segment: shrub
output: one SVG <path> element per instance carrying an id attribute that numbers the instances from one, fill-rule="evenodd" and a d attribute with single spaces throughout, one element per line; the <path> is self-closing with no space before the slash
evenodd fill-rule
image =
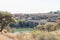
<path id="1" fill-rule="evenodd" d="M 58 37 L 57 39 L 56 35 L 53 34 L 45 31 L 46 32 L 42 31 L 32 31 L 31 33 L 34 39 L 37 40 L 58 40 Z"/>
<path id="2" fill-rule="evenodd" d="M 36 27 L 34 29 L 42 31 L 53 31 L 57 30 L 57 23 L 47 23 L 44 25 L 39 25 Z"/>
<path id="3" fill-rule="evenodd" d="M 18 40 L 34 40 L 34 39 L 30 33 L 20 33 L 22 34 L 18 34 L 17 37 Z"/>
<path id="4" fill-rule="evenodd" d="M 57 29 L 57 24 L 55 23 L 48 23 L 44 25 L 46 30 L 49 31 L 53 31 L 57 30 L 56 27 Z"/>
<path id="5" fill-rule="evenodd" d="M 12 33 L 16 31 L 16 28 L 11 28 L 8 26 L 5 27 L 5 28 L 8 32 L 12 32 Z"/>
<path id="6" fill-rule="evenodd" d="M 46 30 L 44 26 L 45 25 L 39 25 L 34 28 L 34 29 L 39 30 L 43 31 L 41 30 L 45 31 Z"/>
<path id="7" fill-rule="evenodd" d="M 55 23 L 58 23 L 60 26 L 60 19 L 55 21 L 57 22 Z"/>
<path id="8" fill-rule="evenodd" d="M 16 30 L 16 28 L 11 28 L 11 31 L 10 32 L 14 33 Z"/>

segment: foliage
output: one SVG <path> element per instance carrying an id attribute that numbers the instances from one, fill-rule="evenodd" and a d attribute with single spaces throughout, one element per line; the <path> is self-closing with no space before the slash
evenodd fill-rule
<path id="1" fill-rule="evenodd" d="M 12 14 L 8 12 L 0 11 L 0 20 L 1 32 L 7 25 L 8 27 L 9 23 L 14 22 L 15 24 L 15 20 L 12 15 Z"/>
<path id="2" fill-rule="evenodd" d="M 18 29 L 19 28 L 33 28 L 38 25 L 38 23 L 29 21 L 18 21 L 16 25 Z M 9 25 L 12 26 L 14 25 Z"/>
<path id="3" fill-rule="evenodd" d="M 55 21 L 57 22 L 55 23 L 58 23 L 60 26 L 60 19 Z"/>
<path id="4" fill-rule="evenodd" d="M 8 26 L 5 27 L 5 28 L 8 32 L 12 32 L 12 33 L 16 31 L 16 28 L 12 28 Z"/>
<path id="5" fill-rule="evenodd" d="M 15 28 L 16 26 L 16 24 L 15 23 L 11 23 L 8 25 L 12 28 Z"/>
<path id="6" fill-rule="evenodd" d="M 12 28 L 10 29 L 11 31 L 10 32 L 14 33 L 16 30 L 16 28 Z"/>
<path id="7" fill-rule="evenodd" d="M 45 29 L 44 25 L 36 25 L 38 26 L 34 27 L 34 29 L 40 30 L 43 31 L 41 30 L 45 31 Z"/>
<path id="8" fill-rule="evenodd" d="M 25 33 L 17 34 L 18 35 L 10 33 L 9 32 L 1 34 L 0 35 L 0 40 L 3 40 L 3 38 L 6 39 L 6 36 L 8 40 L 11 39 L 14 40 L 60 40 L 60 30 L 54 31 L 52 32 L 42 31 L 35 30 L 29 33 Z M 8 39 L 8 38 L 9 38 L 10 39 Z"/>
<path id="9" fill-rule="evenodd" d="M 57 36 L 51 33 L 44 31 L 35 31 L 37 30 L 31 32 L 31 33 L 34 39 L 37 40 L 58 40 Z"/>
<path id="10" fill-rule="evenodd" d="M 56 25 L 58 24 L 52 23 L 48 23 L 44 25 L 47 31 L 53 31 L 58 30 L 56 28 L 57 26 Z"/>
<path id="11" fill-rule="evenodd" d="M 47 23 L 44 25 L 39 25 L 36 27 L 34 28 L 41 31 L 54 31 L 58 29 L 57 24 L 55 23 Z"/>
<path id="12" fill-rule="evenodd" d="M 57 25 L 57 29 L 60 29 L 60 19 L 58 20 L 56 20 Z"/>

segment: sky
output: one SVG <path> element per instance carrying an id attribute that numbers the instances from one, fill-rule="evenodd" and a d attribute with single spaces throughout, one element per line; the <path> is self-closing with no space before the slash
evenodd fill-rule
<path id="1" fill-rule="evenodd" d="M 53 11 L 60 10 L 60 0 L 0 0 L 0 11 L 7 11 L 13 13 L 29 13 L 27 14 L 32 13 L 45 13 L 51 11 Z"/>

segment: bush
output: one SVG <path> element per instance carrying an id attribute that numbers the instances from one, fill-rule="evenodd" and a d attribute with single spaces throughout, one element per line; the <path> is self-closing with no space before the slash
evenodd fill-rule
<path id="1" fill-rule="evenodd" d="M 58 23 L 60 26 L 60 19 L 55 21 L 57 22 L 55 23 Z"/>
<path id="2" fill-rule="evenodd" d="M 39 25 L 34 28 L 34 29 L 39 30 L 43 31 L 41 30 L 45 31 L 46 30 L 44 26 L 45 25 Z"/>
<path id="3" fill-rule="evenodd" d="M 5 27 L 5 28 L 8 32 L 12 32 L 12 33 L 16 31 L 16 28 L 11 28 L 8 26 Z"/>
<path id="4" fill-rule="evenodd" d="M 58 40 L 58 37 L 57 39 L 56 35 L 53 34 L 45 31 L 46 32 L 42 31 L 32 31 L 31 33 L 34 39 L 37 40 Z"/>
<path id="5" fill-rule="evenodd" d="M 34 29 L 42 31 L 53 31 L 57 30 L 57 23 L 47 23 L 44 25 L 39 25 L 36 27 Z"/>
<path id="6" fill-rule="evenodd" d="M 16 28 L 12 28 L 10 32 L 14 33 L 16 30 Z"/>
<path id="7" fill-rule="evenodd" d="M 57 30 L 57 24 L 55 23 L 48 23 L 44 25 L 47 31 L 53 31 Z"/>

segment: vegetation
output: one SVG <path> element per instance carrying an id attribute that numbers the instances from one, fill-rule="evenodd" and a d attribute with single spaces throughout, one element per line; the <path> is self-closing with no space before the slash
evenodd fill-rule
<path id="1" fill-rule="evenodd" d="M 52 23 L 48 23 L 44 25 L 39 25 L 36 27 L 34 29 L 42 31 L 53 31 L 57 30 L 57 24 Z"/>
<path id="2" fill-rule="evenodd" d="M 48 20 L 49 22 L 46 23 L 44 24 L 43 24 L 42 25 L 40 24 L 38 25 L 35 21 L 33 24 L 32 22 L 26 20 L 19 20 L 17 21 L 17 24 L 14 24 L 16 22 L 15 19 L 13 18 L 13 15 L 8 12 L 4 12 L 2 11 L 0 12 L 0 27 L 2 32 L 0 33 L 0 40 L 1 40 L 1 38 L 3 39 L 4 37 L 8 37 L 6 39 L 10 38 L 9 39 L 12 39 L 12 40 L 60 40 L 60 19 L 55 22 L 53 22 L 51 20 L 52 17 L 54 17 L 52 16 L 52 17 L 50 17 L 50 18 L 48 16 L 41 16 L 41 17 L 35 15 L 34 16 L 31 16 L 33 20 L 37 20 L 38 19 L 39 20 L 41 18 L 41 19 L 46 19 L 49 18 Z M 25 33 L 24 32 L 19 34 L 13 34 L 14 31 L 30 31 L 30 32 L 27 32 Z M 54 12 L 55 14 L 57 14 L 57 12 Z M 27 16 L 30 16 L 30 15 L 27 15 Z M 10 28 L 9 26 L 11 26 Z M 12 32 L 11 34 L 10 32 Z M 2 35 L 3 37 L 1 37 Z M 17 27 L 15 28 L 15 27 Z M 7 31 L 7 30 L 9 30 Z M 10 31 L 8 32 L 8 31 Z M 52 12 L 51 12 L 52 13 Z M 56 16 L 55 16 L 56 17 Z M 50 21 L 51 21 L 51 22 Z M 37 25 L 37 26 L 36 26 Z M 35 26 L 36 26 L 36 27 Z M 17 29 L 16 28 L 17 28 Z"/>
<path id="3" fill-rule="evenodd" d="M 39 24 L 35 22 L 25 21 L 17 21 L 17 24 L 11 23 L 8 25 L 12 28 L 15 28 L 13 27 L 20 28 L 33 28 Z"/>
<path id="4" fill-rule="evenodd" d="M 1 11 L 0 14 L 0 22 L 1 30 L 0 30 L 1 32 L 4 28 L 5 30 L 5 27 L 9 25 L 9 23 L 14 22 L 15 24 L 15 21 L 13 17 L 11 16 L 13 15 L 8 12 L 5 12 Z"/>
<path id="5" fill-rule="evenodd" d="M 31 33 L 33 37 L 35 40 L 60 40 L 60 38 L 59 38 L 60 36 L 58 36 L 58 34 L 56 32 L 51 33 L 51 32 L 47 32 L 47 31 L 36 31 L 36 30 Z M 54 33 L 56 33 L 55 35 Z M 60 34 L 59 35 L 60 35 Z"/>

